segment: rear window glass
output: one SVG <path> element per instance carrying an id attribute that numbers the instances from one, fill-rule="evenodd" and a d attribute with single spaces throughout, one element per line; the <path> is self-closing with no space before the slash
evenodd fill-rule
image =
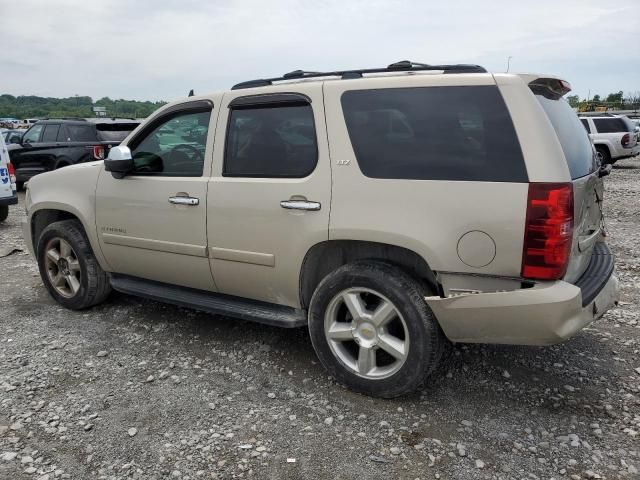
<path id="1" fill-rule="evenodd" d="M 629 128 L 625 122 L 620 118 L 594 118 L 593 121 L 598 132 L 599 133 L 615 133 L 628 132 Z"/>
<path id="2" fill-rule="evenodd" d="M 521 150 L 510 116 L 496 86 L 455 86 L 382 89 L 346 91 L 341 100 L 349 136 L 360 168 L 365 176 L 374 178 L 513 182 L 527 182 L 528 178 Z"/>
<path id="3" fill-rule="evenodd" d="M 114 141 L 121 142 L 140 124 L 134 123 L 114 123 L 112 124 L 99 124 L 96 126 L 98 139 L 102 141 Z"/>
<path id="4" fill-rule="evenodd" d="M 556 99 L 548 98 L 542 95 L 536 94 L 536 98 L 545 111 L 555 131 L 564 153 L 572 179 L 583 177 L 595 171 L 596 167 L 596 161 L 591 142 L 583 126 L 574 111 L 564 99 Z"/>
<path id="5" fill-rule="evenodd" d="M 66 127 L 71 140 L 75 142 L 92 142 L 97 140 L 96 136 L 95 127 L 92 125 L 77 125 L 67 124 Z"/>

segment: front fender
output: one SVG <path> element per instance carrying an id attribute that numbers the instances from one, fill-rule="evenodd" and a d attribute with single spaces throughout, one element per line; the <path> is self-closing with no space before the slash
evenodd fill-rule
<path id="1" fill-rule="evenodd" d="M 75 216 L 82 224 L 95 256 L 101 267 L 106 271 L 111 270 L 100 248 L 96 229 L 95 214 L 95 193 L 100 171 L 103 167 L 103 161 L 98 161 L 74 165 L 38 175 L 30 180 L 28 186 L 27 221 L 30 233 L 33 233 L 33 221 L 35 213 L 47 210 L 61 211 Z M 24 238 L 26 242 L 31 243 L 31 239 Z M 33 239 L 36 247 L 38 239 Z"/>

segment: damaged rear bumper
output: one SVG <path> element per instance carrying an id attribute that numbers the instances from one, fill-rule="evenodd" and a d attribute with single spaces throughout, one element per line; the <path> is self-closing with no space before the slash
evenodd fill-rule
<path id="1" fill-rule="evenodd" d="M 530 288 L 498 292 L 466 294 L 447 298 L 435 297 L 426 297 L 426 301 L 436 316 L 445 334 L 451 341 L 467 343 L 487 343 L 533 345 L 550 345 L 566 340 L 597 319 L 617 303 L 619 286 L 612 269 L 602 269 L 600 265 L 597 291 L 582 289 L 579 282 L 575 285 L 562 281 L 537 283 Z M 584 273 L 593 277 L 593 270 Z"/>

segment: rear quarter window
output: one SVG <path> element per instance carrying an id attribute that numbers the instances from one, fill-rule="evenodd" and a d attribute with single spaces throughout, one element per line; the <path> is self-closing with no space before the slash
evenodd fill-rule
<path id="1" fill-rule="evenodd" d="M 96 131 L 95 126 L 91 125 L 78 125 L 68 124 L 66 126 L 66 130 L 72 142 L 92 142 L 97 141 Z"/>
<path id="2" fill-rule="evenodd" d="M 535 94 L 536 98 L 546 113 L 555 131 L 562 148 L 572 179 L 583 177 L 596 170 L 596 161 L 592 145 L 584 126 L 566 100 L 562 98 L 550 98 L 541 94 Z"/>
<path id="3" fill-rule="evenodd" d="M 139 124 L 137 123 L 115 123 L 111 124 L 96 124 L 98 141 L 109 141 L 122 142 Z"/>
<path id="4" fill-rule="evenodd" d="M 360 168 L 364 175 L 374 178 L 511 182 L 527 182 L 528 178 L 520 146 L 507 108 L 496 86 L 453 86 L 438 87 L 397 88 L 347 91 L 342 96 L 341 101 L 348 133 Z"/>
<path id="5" fill-rule="evenodd" d="M 620 118 L 599 118 L 593 119 L 593 121 L 598 132 L 599 133 L 617 133 L 628 132 L 629 128 L 625 122 Z"/>

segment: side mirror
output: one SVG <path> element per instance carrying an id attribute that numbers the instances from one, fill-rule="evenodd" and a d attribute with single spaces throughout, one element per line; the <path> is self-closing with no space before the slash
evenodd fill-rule
<path id="1" fill-rule="evenodd" d="M 117 179 L 121 179 L 134 169 L 134 164 L 131 152 L 129 148 L 125 146 L 117 146 L 112 148 L 109 152 L 107 159 L 104 160 L 105 170 L 111 172 L 113 177 Z"/>

